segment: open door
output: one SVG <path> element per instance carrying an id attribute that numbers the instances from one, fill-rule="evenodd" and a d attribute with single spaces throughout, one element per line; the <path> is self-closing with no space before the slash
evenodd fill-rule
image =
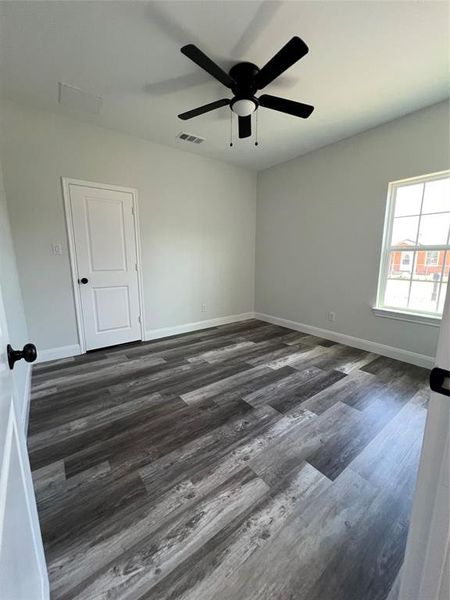
<path id="1" fill-rule="evenodd" d="M 0 597 L 4 600 L 49 600 L 49 586 L 29 463 L 24 432 L 22 427 L 18 426 L 18 418 L 16 408 L 19 404 L 12 374 L 7 358 L 8 330 L 0 286 Z"/>
<path id="2" fill-rule="evenodd" d="M 431 385 L 432 389 L 425 431 L 415 496 L 398 600 L 448 600 L 450 596 L 450 566 L 449 562 L 450 550 L 450 494 L 449 481 L 450 465 L 449 461 L 450 413 L 450 284 L 449 282 L 439 337 L 435 367 L 432 372 Z"/>

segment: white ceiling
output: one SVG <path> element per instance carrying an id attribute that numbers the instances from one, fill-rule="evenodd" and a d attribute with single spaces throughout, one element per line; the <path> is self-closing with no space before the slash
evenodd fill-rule
<path id="1" fill-rule="evenodd" d="M 1 2 L 0 78 L 4 97 L 34 106 L 71 115 L 79 119 L 126 132 L 164 144 L 256 169 L 262 169 L 445 99 L 449 89 L 449 3 L 429 1 L 298 1 L 276 2 L 207 0 L 203 1 L 128 2 L 30 1 Z M 263 91 L 315 105 L 316 110 L 307 121 L 265 109 L 259 109 L 259 146 L 255 148 L 253 139 L 236 140 L 233 148 L 229 147 L 230 123 L 228 106 L 184 123 L 177 118 L 178 113 L 223 97 L 230 97 L 230 92 L 180 54 L 179 47 L 190 42 L 196 44 L 227 70 L 236 62 L 247 59 L 261 67 L 292 35 L 299 35 L 310 48 L 309 54 Z M 103 97 L 103 105 L 99 115 L 72 112 L 58 104 L 58 81 L 71 84 Z M 203 137 L 207 140 L 199 146 L 177 140 L 176 135 L 183 130 Z"/>

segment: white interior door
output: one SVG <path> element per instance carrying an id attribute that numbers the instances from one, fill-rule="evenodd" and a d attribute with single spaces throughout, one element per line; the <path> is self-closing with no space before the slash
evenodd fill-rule
<path id="1" fill-rule="evenodd" d="M 137 244 L 135 231 L 134 202 L 133 192 L 92 185 L 83 185 L 77 182 L 69 181 L 66 187 L 69 204 L 73 246 L 72 251 L 75 255 L 77 282 L 79 293 L 82 332 L 87 350 L 129 342 L 141 339 Z"/>
<path id="2" fill-rule="evenodd" d="M 9 340 L 6 320 L 0 287 L 0 475 L 0 597 L 4 600 L 45 600 L 49 598 L 49 586 L 34 494 L 24 432 L 22 427 L 18 426 L 18 417 L 15 408 L 19 403 L 15 401 L 16 391 L 11 371 L 8 364 L 6 349 Z"/>

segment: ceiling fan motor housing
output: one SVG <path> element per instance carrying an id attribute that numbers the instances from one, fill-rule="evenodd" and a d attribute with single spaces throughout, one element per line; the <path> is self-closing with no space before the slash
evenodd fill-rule
<path id="1" fill-rule="evenodd" d="M 252 63 L 246 62 L 241 62 L 232 67 L 229 72 L 230 77 L 237 83 L 231 87 L 232 91 L 237 98 L 252 98 L 256 93 L 258 89 L 255 82 L 255 79 L 260 70 L 257 66 Z"/>

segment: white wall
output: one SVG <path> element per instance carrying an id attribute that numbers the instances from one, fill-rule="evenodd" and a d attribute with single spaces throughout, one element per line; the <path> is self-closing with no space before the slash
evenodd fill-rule
<path id="1" fill-rule="evenodd" d="M 17 271 L 16 260 L 12 239 L 3 180 L 2 166 L 0 161 L 0 286 L 8 327 L 9 341 L 14 349 L 20 349 L 29 341 L 20 285 Z M 28 396 L 27 381 L 29 374 L 29 365 L 22 360 L 16 363 L 13 373 L 14 383 L 17 389 L 16 399 L 21 404 L 16 407 L 18 418 L 25 423 L 27 419 Z"/>
<path id="2" fill-rule="evenodd" d="M 1 153 L 12 228 L 31 339 L 41 350 L 78 344 L 60 180 L 61 176 L 138 188 L 139 198 L 145 305 L 146 331 L 251 311 L 254 307 L 254 259 L 256 192 L 256 173 L 53 114 L 4 103 L 1 142 Z M 51 255 L 51 245 L 55 242 L 63 242 L 63 256 Z M 207 304 L 207 313 L 201 313 L 201 303 Z"/>
<path id="3" fill-rule="evenodd" d="M 262 172 L 258 176 L 256 264 L 256 311 L 427 355 L 434 356 L 439 329 L 428 326 L 375 317 L 370 308 L 375 302 L 387 191 L 389 181 L 416 176 L 449 168 L 449 103 L 440 103 Z M 336 323 L 330 323 L 327 319 L 328 311 L 336 311 Z"/>

